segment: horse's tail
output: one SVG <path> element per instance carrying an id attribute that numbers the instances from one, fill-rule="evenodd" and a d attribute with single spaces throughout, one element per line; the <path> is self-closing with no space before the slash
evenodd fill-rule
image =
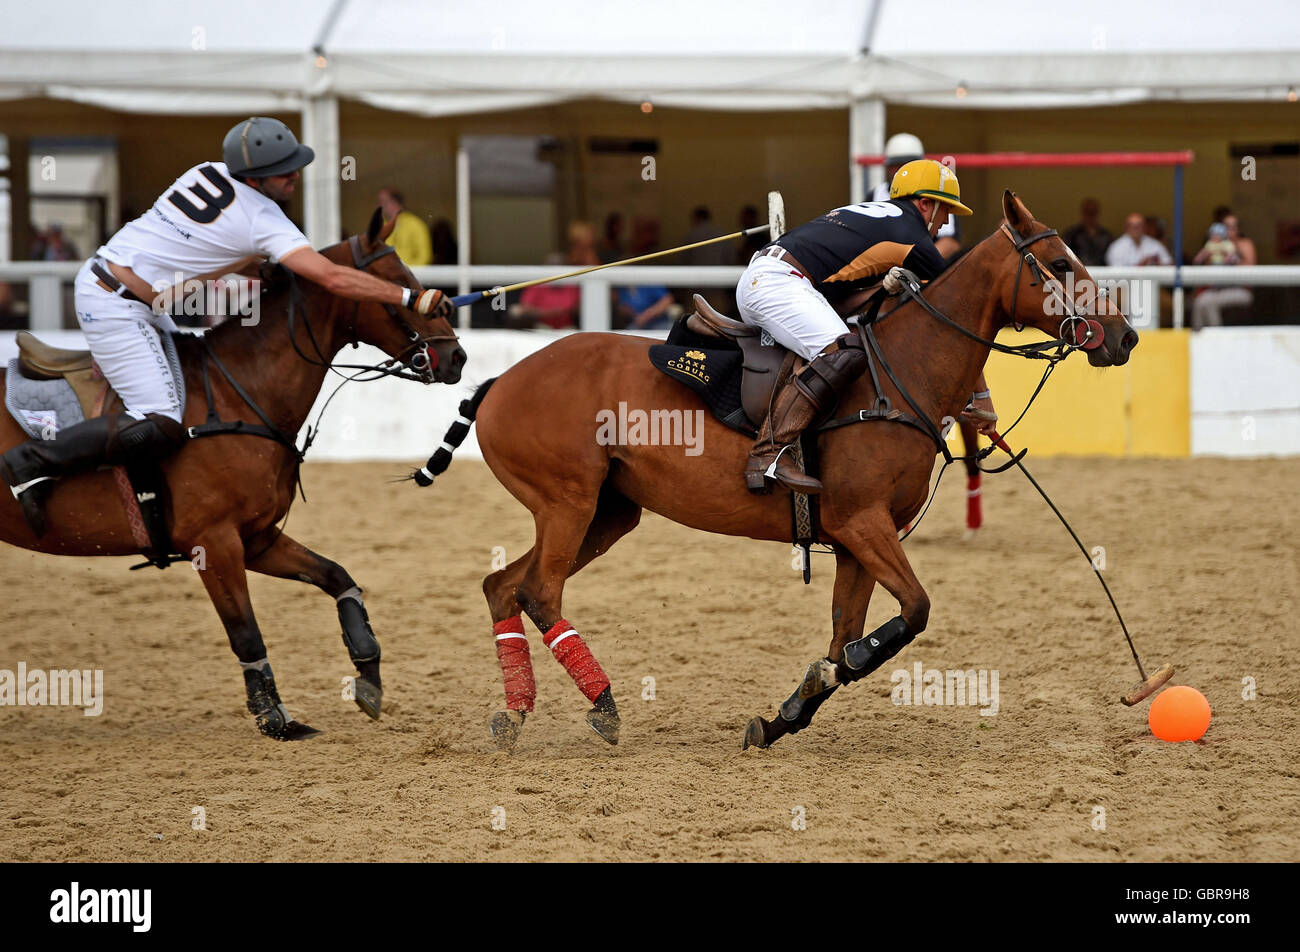
<path id="1" fill-rule="evenodd" d="M 461 402 L 459 406 L 459 415 L 448 430 L 442 443 L 429 459 L 424 467 L 412 473 L 411 477 L 418 485 L 427 487 L 432 484 L 436 476 L 441 474 L 448 468 L 454 452 L 463 442 L 476 417 L 480 405 L 497 378 L 493 377 L 482 383 L 475 391 L 472 397 Z"/>

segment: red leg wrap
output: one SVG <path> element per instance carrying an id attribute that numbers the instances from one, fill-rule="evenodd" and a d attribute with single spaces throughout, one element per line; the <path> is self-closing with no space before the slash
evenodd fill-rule
<path id="1" fill-rule="evenodd" d="M 611 684 L 603 670 L 574 628 L 565 620 L 561 618 L 543 637 L 544 644 L 553 650 L 555 656 L 589 701 L 593 702 Z"/>
<path id="2" fill-rule="evenodd" d="M 508 709 L 527 713 L 533 711 L 536 689 L 528 642 L 524 632 L 521 617 L 517 615 L 494 624 L 493 628 L 496 639 L 496 653 L 502 672 Z"/>
<path id="3" fill-rule="evenodd" d="M 967 503 L 967 528 L 973 530 L 979 529 L 982 524 L 981 487 L 981 475 L 968 476 Z"/>

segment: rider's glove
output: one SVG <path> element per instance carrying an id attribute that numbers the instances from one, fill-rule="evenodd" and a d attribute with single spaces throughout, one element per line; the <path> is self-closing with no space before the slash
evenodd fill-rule
<path id="1" fill-rule="evenodd" d="M 882 284 L 886 292 L 891 295 L 896 295 L 902 292 L 904 285 L 902 277 L 902 270 L 898 267 L 892 267 L 883 279 Z"/>
<path id="2" fill-rule="evenodd" d="M 436 289 L 429 289 L 421 291 L 408 288 L 404 290 L 403 306 L 416 310 L 419 314 L 436 318 L 450 318 L 453 309 L 451 303 L 441 291 Z"/>

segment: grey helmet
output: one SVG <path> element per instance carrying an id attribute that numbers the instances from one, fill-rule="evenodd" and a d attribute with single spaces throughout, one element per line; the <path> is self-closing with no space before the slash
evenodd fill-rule
<path id="1" fill-rule="evenodd" d="M 288 174 L 305 166 L 314 160 L 314 151 L 309 147 L 299 144 L 293 132 L 279 119 L 264 117 L 252 117 L 237 124 L 226 135 L 223 141 L 223 160 L 232 175 L 256 178 Z"/>

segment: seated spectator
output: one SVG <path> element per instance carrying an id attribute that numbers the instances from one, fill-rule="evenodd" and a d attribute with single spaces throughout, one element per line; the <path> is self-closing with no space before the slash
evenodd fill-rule
<path id="1" fill-rule="evenodd" d="M 1106 265 L 1114 267 L 1126 267 L 1145 266 L 1154 264 L 1169 265 L 1174 263 L 1168 250 L 1158 241 L 1146 233 L 1146 218 L 1140 212 L 1127 215 L 1124 233 L 1112 243 L 1106 251 L 1105 260 Z"/>
<path id="2" fill-rule="evenodd" d="M 770 233 L 760 232 L 752 235 L 748 235 L 743 238 L 733 263 L 747 267 L 754 254 L 770 243 Z M 747 205 L 742 209 L 739 220 L 740 230 L 746 231 L 759 225 L 759 213 L 757 207 L 753 205 Z"/>
<path id="3" fill-rule="evenodd" d="M 1209 239 L 1193 259 L 1193 265 L 1237 266 L 1256 263 L 1253 241 L 1249 245 L 1249 259 L 1244 252 L 1235 216 L 1228 214 L 1224 221 L 1212 224 L 1209 229 Z M 1222 310 L 1226 307 L 1247 307 L 1253 303 L 1253 295 L 1248 288 L 1212 286 L 1199 289 L 1193 300 L 1191 323 L 1194 331 L 1209 326 L 1223 326 Z"/>
<path id="4" fill-rule="evenodd" d="M 517 304 L 510 307 L 508 326 L 515 328 L 530 328 L 542 325 L 556 329 L 577 328 L 582 289 L 577 285 L 543 284 L 524 289 Z M 573 269 L 601 264 L 596 252 L 594 227 L 586 221 L 573 221 L 567 229 L 568 249 L 564 260 Z"/>
<path id="5" fill-rule="evenodd" d="M 695 266 L 723 266 L 731 263 L 732 254 L 725 241 L 688 250 L 682 253 L 682 264 Z M 710 210 L 704 205 L 694 208 L 690 215 L 691 227 L 685 235 L 682 244 L 687 245 L 717 237 L 720 233 L 712 218 Z"/>
<path id="6" fill-rule="evenodd" d="M 667 328 L 671 322 L 670 313 L 675 303 L 671 294 L 667 288 L 659 285 L 615 288 L 615 311 L 628 329 L 646 329 Z M 634 220 L 632 240 L 629 249 L 629 257 L 636 257 L 650 253 L 658 249 L 660 232 L 658 219 L 639 216 Z"/>
<path id="7" fill-rule="evenodd" d="M 429 265 L 434 260 L 429 229 L 421 218 L 404 208 L 404 195 L 391 188 L 382 188 L 378 194 L 378 199 L 385 221 L 397 220 L 395 226 L 387 241 L 390 246 L 394 247 L 402 261 L 410 267 Z"/>
<path id="8" fill-rule="evenodd" d="M 1095 198 L 1085 198 L 1080 207 L 1080 222 L 1070 227 L 1063 235 L 1063 240 L 1085 266 L 1102 266 L 1106 263 L 1105 258 L 1107 250 L 1115 238 L 1100 222 L 1100 204 Z"/>
<path id="9" fill-rule="evenodd" d="M 45 236 L 45 245 L 43 255 L 45 261 L 71 261 L 80 260 L 80 256 L 76 247 L 72 242 L 66 240 L 60 224 L 51 224 Z"/>
<path id="10" fill-rule="evenodd" d="M 639 330 L 668 328 L 679 309 L 668 287 L 656 286 L 623 287 L 616 290 L 617 305 L 616 310 L 625 321 L 625 328 Z"/>
<path id="11" fill-rule="evenodd" d="M 1252 239 L 1241 234 L 1238 217 L 1230 213 L 1223 218 L 1223 223 L 1227 229 L 1227 236 L 1235 245 L 1242 265 L 1254 265 L 1258 263 L 1257 249 Z"/>

